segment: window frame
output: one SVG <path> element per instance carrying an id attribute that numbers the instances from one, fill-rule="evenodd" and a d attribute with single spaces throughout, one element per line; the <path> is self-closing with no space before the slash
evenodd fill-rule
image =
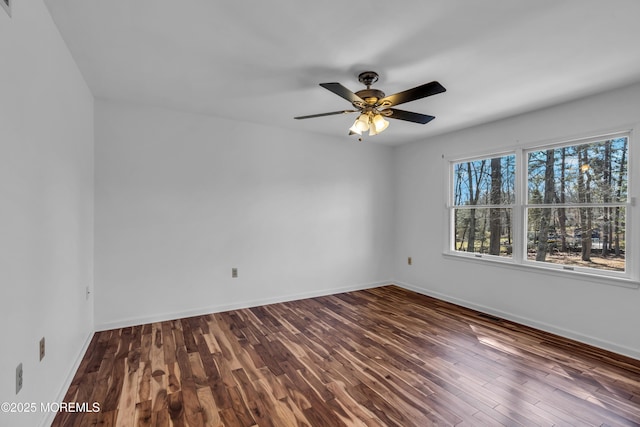
<path id="1" fill-rule="evenodd" d="M 637 161 L 633 147 L 633 129 L 569 139 L 558 139 L 535 143 L 526 143 L 513 147 L 491 150 L 464 156 L 442 156 L 447 174 L 445 204 L 447 224 L 443 255 L 454 259 L 477 262 L 504 267 L 521 269 L 565 277 L 577 277 L 595 282 L 636 288 L 640 287 L 639 268 L 635 265 L 640 263 L 640 259 L 636 259 L 640 242 L 635 241 L 634 231 L 640 226 L 640 215 L 637 211 L 633 182 L 638 173 L 633 166 Z M 549 207 L 543 204 L 530 204 L 528 198 L 528 153 L 542 150 L 600 142 L 621 137 L 627 137 L 627 200 L 623 203 L 612 203 L 625 207 L 625 272 L 620 272 L 531 260 L 527 260 L 527 209 Z M 511 209 L 513 240 L 511 257 L 460 251 L 456 250 L 455 221 L 455 211 L 461 207 L 454 204 L 455 164 L 464 162 L 502 157 L 515 154 L 515 195 L 513 204 L 499 206 Z M 576 203 L 561 205 L 565 207 L 584 207 L 585 205 Z M 593 203 L 589 206 L 604 206 L 604 203 Z M 479 208 L 493 207 L 484 205 L 475 205 Z"/>
<path id="2" fill-rule="evenodd" d="M 509 262 L 513 260 L 516 255 L 512 252 L 512 257 L 506 257 L 498 255 L 484 254 L 473 252 L 456 251 L 455 246 L 455 209 L 476 209 L 499 208 L 511 209 L 512 215 L 512 222 L 516 221 L 515 216 L 515 209 L 518 203 L 518 190 L 519 184 L 516 172 L 514 179 L 514 189 L 515 199 L 513 203 L 496 205 L 484 204 L 473 205 L 473 208 L 463 205 L 455 205 L 453 187 L 454 189 L 454 164 L 480 160 L 490 160 L 493 158 L 515 155 L 515 170 L 518 170 L 518 157 L 515 150 L 507 150 L 502 151 L 493 152 L 489 155 L 478 155 L 450 160 L 448 171 L 449 185 L 448 198 L 446 203 L 449 210 L 448 226 L 449 234 L 447 246 L 450 253 L 460 254 L 460 256 L 478 258 L 486 257 Z M 511 223 L 515 232 L 520 229 L 515 228 L 515 224 Z"/>

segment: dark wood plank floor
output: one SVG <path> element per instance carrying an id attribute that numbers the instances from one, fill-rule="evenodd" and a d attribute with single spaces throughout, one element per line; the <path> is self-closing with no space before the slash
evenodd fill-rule
<path id="1" fill-rule="evenodd" d="M 640 362 L 444 302 L 392 286 L 137 326 L 96 333 L 65 398 L 70 402 L 101 404 L 99 413 L 58 413 L 53 426 L 328 426 L 538 426 L 640 426 Z"/>

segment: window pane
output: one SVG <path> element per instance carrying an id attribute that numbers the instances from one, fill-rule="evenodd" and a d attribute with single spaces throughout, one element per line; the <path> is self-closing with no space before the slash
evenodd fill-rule
<path id="1" fill-rule="evenodd" d="M 470 252 L 511 257 L 512 253 L 512 209 L 508 208 L 477 208 L 473 209 L 454 209 L 455 236 L 454 249 L 457 251 Z"/>
<path id="2" fill-rule="evenodd" d="M 515 173 L 515 154 L 507 156 L 463 162 L 454 164 L 454 176 L 453 199 L 454 205 L 460 206 L 469 205 L 499 205 L 510 204 L 514 203 Z"/>
<path id="3" fill-rule="evenodd" d="M 583 203 L 612 203 L 625 202 L 627 198 L 627 185 L 628 141 L 626 137 L 612 139 L 586 144 L 575 145 L 530 152 L 528 154 L 528 204 Z"/>
<path id="4" fill-rule="evenodd" d="M 527 251 L 529 260 L 598 269 L 602 270 L 625 271 L 625 228 L 626 220 L 624 207 L 614 207 L 568 208 L 529 208 L 527 214 Z"/>

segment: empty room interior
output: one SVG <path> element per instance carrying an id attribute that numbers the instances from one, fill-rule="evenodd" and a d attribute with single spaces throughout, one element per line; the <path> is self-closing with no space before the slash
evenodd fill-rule
<path id="1" fill-rule="evenodd" d="M 0 350 L 0 426 L 498 426 L 640 426 L 640 147 L 636 138 L 640 128 L 640 3 L 634 0 L 436 1 L 225 2 L 214 0 L 100 2 L 96 0 L 0 0 L 0 270 L 3 340 Z"/>

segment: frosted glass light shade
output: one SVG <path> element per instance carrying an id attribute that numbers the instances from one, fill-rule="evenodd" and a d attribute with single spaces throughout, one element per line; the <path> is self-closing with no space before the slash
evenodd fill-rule
<path id="1" fill-rule="evenodd" d="M 361 114 L 358 118 L 354 124 L 354 126 L 362 132 L 368 130 L 370 126 L 369 123 L 369 116 L 365 114 Z"/>
<path id="2" fill-rule="evenodd" d="M 389 122 L 386 120 L 384 118 L 381 114 L 377 114 L 372 118 L 372 123 L 375 128 L 376 133 L 380 133 L 386 129 L 389 125 Z"/>
<path id="3" fill-rule="evenodd" d="M 349 130 L 351 135 L 351 133 L 355 134 L 362 135 L 362 131 L 361 130 L 357 128 L 356 123 L 357 125 L 357 119 L 356 121 Z"/>

